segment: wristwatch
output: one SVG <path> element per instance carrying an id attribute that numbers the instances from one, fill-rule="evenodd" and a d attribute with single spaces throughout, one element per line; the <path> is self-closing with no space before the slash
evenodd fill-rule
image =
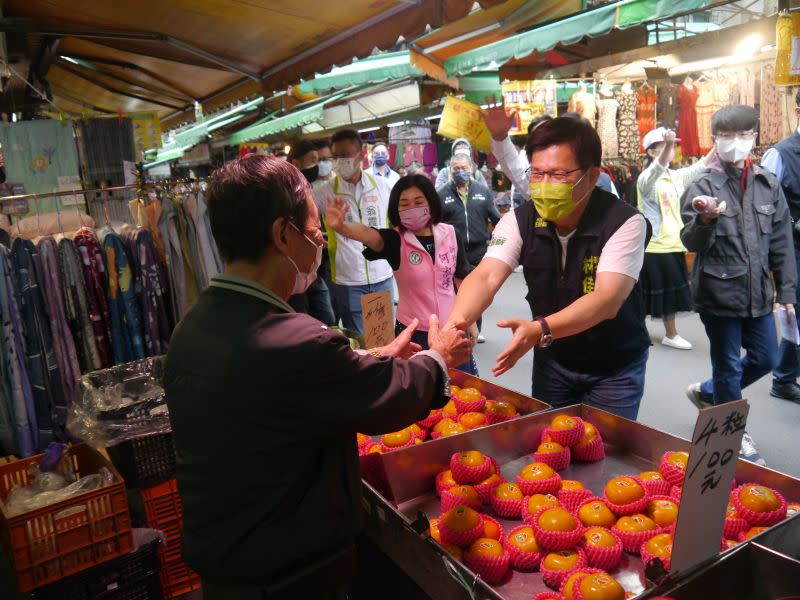
<path id="1" fill-rule="evenodd" d="M 544 317 L 538 317 L 533 320 L 539 323 L 542 329 L 542 335 L 539 342 L 538 347 L 542 348 L 546 348 L 553 344 L 554 339 L 551 331 Z"/>

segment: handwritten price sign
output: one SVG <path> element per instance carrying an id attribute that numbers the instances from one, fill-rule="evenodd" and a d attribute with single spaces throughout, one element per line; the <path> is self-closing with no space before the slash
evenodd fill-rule
<path id="1" fill-rule="evenodd" d="M 364 295 L 361 298 L 362 313 L 366 347 L 373 348 L 384 346 L 390 343 L 395 338 L 391 294 L 388 290 Z"/>
<path id="2" fill-rule="evenodd" d="M 675 533 L 670 571 L 682 571 L 718 554 L 723 530 L 725 515 L 749 409 L 747 401 L 741 400 L 701 410 L 695 428 L 683 488 L 678 519 Z"/>
<path id="3" fill-rule="evenodd" d="M 445 104 L 437 133 L 447 138 L 454 139 L 462 137 L 470 141 L 473 147 L 484 152 L 491 152 L 491 135 L 482 117 L 482 109 L 477 105 L 462 99 L 448 95 Z"/>

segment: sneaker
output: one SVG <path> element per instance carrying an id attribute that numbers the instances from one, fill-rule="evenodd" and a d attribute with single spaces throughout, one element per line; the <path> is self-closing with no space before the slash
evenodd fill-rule
<path id="1" fill-rule="evenodd" d="M 712 406 L 711 400 L 701 390 L 701 382 L 691 384 L 687 387 L 686 394 L 689 400 L 699 409 L 703 409 Z"/>
<path id="2" fill-rule="evenodd" d="M 773 380 L 772 386 L 770 392 L 770 396 L 777 398 L 796 402 L 800 402 L 800 385 L 796 382 L 790 382 L 786 383 Z"/>
<path id="3" fill-rule="evenodd" d="M 766 467 L 766 462 L 757 451 L 752 438 L 746 431 L 742 438 L 740 454 L 740 458 L 761 466 Z"/>
<path id="4" fill-rule="evenodd" d="M 481 344 L 486 342 L 486 338 L 481 334 L 479 332 L 479 334 L 476 341 L 477 341 L 478 344 Z"/>
<path id="5" fill-rule="evenodd" d="M 692 343 L 678 335 L 674 336 L 676 337 L 671 338 L 664 336 L 661 341 L 662 345 L 673 348 L 683 350 L 691 350 L 693 347 Z"/>

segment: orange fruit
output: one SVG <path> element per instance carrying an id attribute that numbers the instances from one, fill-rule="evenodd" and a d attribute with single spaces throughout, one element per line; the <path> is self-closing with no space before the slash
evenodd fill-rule
<path id="1" fill-rule="evenodd" d="M 540 551 L 538 544 L 531 527 L 523 527 L 518 530 L 512 535 L 509 537 L 509 541 L 516 547 L 524 552 L 535 553 Z"/>
<path id="2" fill-rule="evenodd" d="M 447 402 L 447 403 L 442 409 L 442 413 L 450 416 L 454 416 L 457 414 L 457 410 L 453 401 L 452 400 Z"/>
<path id="3" fill-rule="evenodd" d="M 500 416 L 512 416 L 516 414 L 516 410 L 515 406 L 508 402 L 504 401 L 495 401 L 489 407 L 488 402 L 485 412 L 494 414 Z"/>
<path id="4" fill-rule="evenodd" d="M 560 506 L 560 503 L 556 496 L 549 494 L 534 494 L 528 498 L 528 504 L 527 506 L 529 514 L 533 515 L 542 508 L 547 507 L 554 508 Z"/>
<path id="5" fill-rule="evenodd" d="M 667 462 L 680 469 L 685 471 L 688 463 L 688 452 L 679 451 L 677 452 L 672 452 L 670 456 L 668 457 Z"/>
<path id="6" fill-rule="evenodd" d="M 441 433 L 441 437 L 446 437 L 463 433 L 467 431 L 466 427 L 465 427 L 459 423 L 455 423 L 452 427 L 446 429 Z"/>
<path id="7" fill-rule="evenodd" d="M 649 552 L 655 556 L 662 558 L 670 558 L 671 556 L 673 542 L 672 537 L 669 533 L 663 533 L 655 536 L 646 542 L 646 547 Z"/>
<path id="8" fill-rule="evenodd" d="M 561 490 L 582 490 L 586 488 L 583 483 L 579 481 L 575 480 L 562 480 L 561 485 Z"/>
<path id="9" fill-rule="evenodd" d="M 433 519 L 429 519 L 429 533 L 432 538 L 437 542 L 441 543 L 439 526 L 439 521 L 438 517 Z"/>
<path id="10" fill-rule="evenodd" d="M 607 574 L 603 573 L 597 573 L 585 577 L 578 585 L 581 593 L 586 600 L 625 600 L 626 594 L 624 589 L 614 578 Z"/>
<path id="11" fill-rule="evenodd" d="M 770 527 L 758 526 L 756 527 L 751 527 L 745 534 L 745 540 L 748 540 L 766 530 Z"/>
<path id="12" fill-rule="evenodd" d="M 382 453 L 382 449 L 380 445 L 376 443 L 369 447 L 368 451 L 366 452 L 369 454 L 378 454 Z"/>
<path id="13" fill-rule="evenodd" d="M 551 424 L 551 428 L 555 430 L 568 430 L 572 429 L 576 426 L 576 422 L 574 418 L 570 416 L 566 415 L 558 415 L 552 419 Z"/>
<path id="14" fill-rule="evenodd" d="M 549 531 L 572 531 L 578 526 L 575 517 L 568 511 L 562 508 L 557 507 L 545 510 L 538 518 L 538 525 L 543 529 Z"/>
<path id="15" fill-rule="evenodd" d="M 562 595 L 568 600 L 574 600 L 574 585 L 577 580 L 581 577 L 590 574 L 586 571 L 582 570 L 577 570 L 571 573 L 564 583 L 562 590 Z"/>
<path id="16" fill-rule="evenodd" d="M 800 514 L 800 503 L 787 503 L 787 518 L 791 518 L 797 514 Z"/>
<path id="17" fill-rule="evenodd" d="M 448 491 L 449 493 L 463 500 L 468 504 L 475 504 L 480 502 L 479 497 L 477 493 L 472 486 L 464 485 L 452 487 Z"/>
<path id="18" fill-rule="evenodd" d="M 738 545 L 740 543 L 739 542 L 735 540 L 726 539 L 724 540 L 725 546 L 725 548 L 728 549 L 732 548 Z"/>
<path id="19" fill-rule="evenodd" d="M 659 499 L 650 501 L 646 510 L 646 514 L 655 521 L 658 526 L 665 527 L 671 525 L 677 520 L 678 512 L 678 504 L 672 500 L 662 499 Z"/>
<path id="20" fill-rule="evenodd" d="M 480 520 L 480 515 L 475 510 L 463 505 L 458 505 L 446 512 L 440 519 L 440 527 L 443 526 L 455 532 L 464 532 L 469 531 L 477 526 Z"/>
<path id="21" fill-rule="evenodd" d="M 452 471 L 448 469 L 441 473 L 440 482 L 444 486 L 448 489 L 456 486 L 459 484 L 453 479 Z"/>
<path id="22" fill-rule="evenodd" d="M 781 507 L 781 502 L 773 491 L 765 486 L 755 485 L 750 485 L 744 487 L 739 493 L 739 499 L 744 507 L 755 512 L 763 513 L 775 511 Z"/>
<path id="23" fill-rule="evenodd" d="M 411 432 L 407 429 L 402 429 L 404 430 L 385 434 L 382 437 L 383 444 L 389 447 L 398 447 L 407 444 L 411 441 Z"/>
<path id="24" fill-rule="evenodd" d="M 369 441 L 371 441 L 371 437 L 365 434 L 361 433 L 357 433 L 357 445 L 361 445 Z"/>
<path id="25" fill-rule="evenodd" d="M 460 452 L 457 461 L 463 465 L 470 467 L 477 467 L 482 465 L 487 459 L 481 452 L 474 450 L 470 450 L 468 451 Z"/>
<path id="26" fill-rule="evenodd" d="M 575 446 L 581 448 L 593 442 L 597 437 L 597 430 L 595 426 L 588 422 L 584 421 L 584 433 L 582 438 L 580 442 Z"/>
<path id="27" fill-rule="evenodd" d="M 477 402 L 481 400 L 482 396 L 481 392 L 474 388 L 464 388 L 458 393 L 458 397 L 461 401 L 466 403 Z"/>
<path id="28" fill-rule="evenodd" d="M 611 527 L 618 519 L 603 501 L 597 500 L 590 502 L 586 503 L 579 508 L 578 516 L 582 523 L 587 526 Z"/>
<path id="29" fill-rule="evenodd" d="M 501 477 L 495 473 L 491 474 L 491 475 L 477 485 L 492 485 L 502 483 L 503 481 L 502 477 Z"/>
<path id="30" fill-rule="evenodd" d="M 422 439 L 418 438 L 414 438 L 414 445 L 419 445 L 423 443 L 424 443 Z"/>
<path id="31" fill-rule="evenodd" d="M 535 481 L 549 479 L 555 476 L 556 473 L 550 466 L 543 463 L 535 462 L 526 466 L 520 471 L 519 476 L 522 479 L 528 481 Z"/>
<path id="32" fill-rule="evenodd" d="M 732 519 L 736 518 L 740 518 L 738 511 L 736 507 L 733 503 L 728 503 L 726 510 L 726 518 Z"/>
<path id="33" fill-rule="evenodd" d="M 656 471 L 647 471 L 640 473 L 638 477 L 643 481 L 663 481 L 664 479 L 660 473 Z"/>
<path id="34" fill-rule="evenodd" d="M 458 547 L 454 545 L 447 543 L 440 543 L 441 547 L 458 561 L 463 563 L 463 555 L 462 550 Z"/>
<path id="35" fill-rule="evenodd" d="M 471 545 L 467 551 L 472 554 L 490 557 L 499 557 L 503 555 L 503 547 L 497 540 L 483 537 L 477 540 Z"/>
<path id="36" fill-rule="evenodd" d="M 620 531 L 635 533 L 646 531 L 651 531 L 657 529 L 656 523 L 651 519 L 645 515 L 641 514 L 634 514 L 634 515 L 622 517 L 617 521 L 616 526 Z"/>
<path id="37" fill-rule="evenodd" d="M 630 477 L 617 477 L 610 480 L 605 487 L 605 493 L 608 500 L 617 505 L 625 505 L 639 500 L 645 496 L 645 491 L 640 484 Z"/>
<path id="38" fill-rule="evenodd" d="M 555 442 L 544 442 L 537 447 L 537 452 L 546 453 L 556 453 L 563 452 L 564 448 L 563 446 Z"/>
<path id="39" fill-rule="evenodd" d="M 484 536 L 482 537 L 498 540 L 500 539 L 500 529 L 498 525 L 493 521 L 488 519 L 484 519 Z"/>
<path id="40" fill-rule="evenodd" d="M 524 496 L 518 486 L 514 483 L 505 483 L 496 487 L 494 491 L 494 496 L 499 499 L 504 500 L 522 500 Z"/>
<path id="41" fill-rule="evenodd" d="M 451 385 L 450 387 L 450 391 L 451 395 L 457 395 L 460 393 L 461 389 L 460 387 L 455 385 Z"/>
<path id="42" fill-rule="evenodd" d="M 424 433 L 422 428 L 418 425 L 416 423 L 411 425 L 407 428 L 410 430 L 413 435 L 418 436 L 422 435 Z"/>
<path id="43" fill-rule="evenodd" d="M 578 563 L 580 557 L 575 550 L 565 550 L 548 554 L 544 559 L 542 563 L 546 569 L 554 571 L 558 570 L 567 571 L 575 568 Z"/>
<path id="44" fill-rule="evenodd" d="M 459 423 L 469 429 L 474 429 L 486 425 L 486 418 L 484 414 L 479 412 L 467 412 L 459 415 Z"/>
<path id="45" fill-rule="evenodd" d="M 612 548 L 616 546 L 617 542 L 616 538 L 606 529 L 601 527 L 589 527 L 584 533 L 584 539 L 587 545 L 599 547 L 607 547 Z"/>
<path id="46" fill-rule="evenodd" d="M 447 430 L 457 425 L 455 421 L 449 418 L 443 418 L 434 426 L 433 431 L 435 432 L 442 433 Z"/>

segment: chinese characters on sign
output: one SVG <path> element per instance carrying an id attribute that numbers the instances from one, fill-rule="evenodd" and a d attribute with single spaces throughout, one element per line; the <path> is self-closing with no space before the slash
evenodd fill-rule
<path id="1" fill-rule="evenodd" d="M 527 135 L 527 129 L 532 120 L 546 114 L 554 117 L 557 116 L 557 84 L 555 80 L 536 80 L 532 81 L 517 81 L 503 82 L 502 87 L 503 98 L 506 109 L 516 109 L 516 123 L 509 132 L 509 135 Z"/>
<path id="2" fill-rule="evenodd" d="M 388 345 L 394 338 L 394 331 L 391 293 L 385 291 L 362 295 L 361 302 L 366 348 L 374 348 Z"/>
<path id="3" fill-rule="evenodd" d="M 719 548 L 728 501 L 749 409 L 748 401 L 740 400 L 705 409 L 700 412 L 695 428 L 684 481 L 679 513 L 675 532 L 670 571 L 679 571 L 689 568 L 719 553 Z"/>
<path id="4" fill-rule="evenodd" d="M 462 137 L 470 141 L 473 147 L 484 152 L 491 152 L 490 133 L 483 120 L 481 107 L 472 103 L 449 95 L 446 100 L 441 119 L 437 133 L 447 138 L 454 139 Z"/>

